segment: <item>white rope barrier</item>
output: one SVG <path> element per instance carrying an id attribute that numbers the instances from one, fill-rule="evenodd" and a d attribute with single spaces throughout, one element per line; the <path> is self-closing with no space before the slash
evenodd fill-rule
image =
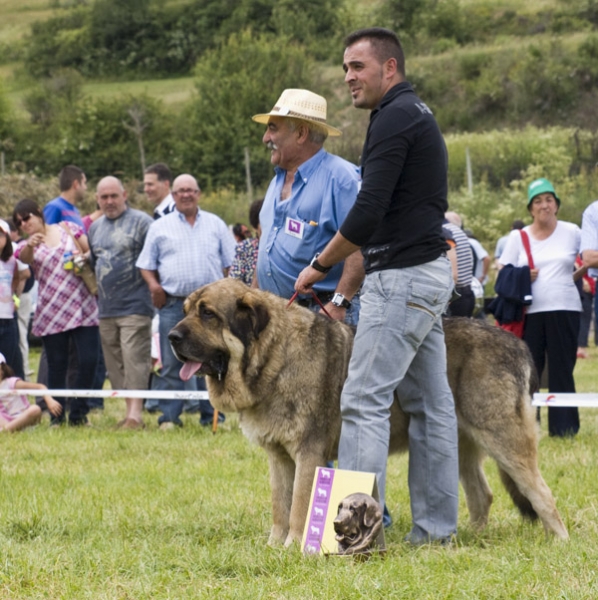
<path id="1" fill-rule="evenodd" d="M 556 393 L 534 393 L 532 405 L 539 407 L 549 406 L 560 407 L 598 407 L 598 394 L 594 393 Z"/>
<path id="2" fill-rule="evenodd" d="M 153 399 L 176 400 L 184 400 L 209 399 L 208 391 L 162 391 L 140 390 L 89 390 L 57 389 L 53 390 L 31 389 L 20 389 L 10 390 L 0 389 L 0 396 L 23 395 L 41 397 L 47 395 L 54 397 L 103 398 L 132 398 Z"/>
<path id="3" fill-rule="evenodd" d="M 163 391 L 141 390 L 87 390 L 57 389 L 53 390 L 25 389 L 10 390 L 0 389 L 0 396 L 21 395 L 40 397 L 48 394 L 54 397 L 103 398 L 131 398 L 177 400 L 209 399 L 208 391 Z M 550 406 L 563 407 L 598 407 L 598 393 L 534 393 L 532 405 L 538 407 Z"/>

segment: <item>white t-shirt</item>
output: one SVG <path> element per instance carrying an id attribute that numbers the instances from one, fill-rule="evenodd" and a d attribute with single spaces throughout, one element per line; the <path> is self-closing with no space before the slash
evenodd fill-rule
<path id="1" fill-rule="evenodd" d="M 568 222 L 558 221 L 554 232 L 544 240 L 536 240 L 532 237 L 529 226 L 524 228 L 528 235 L 530 242 L 531 252 L 535 267 L 538 271 L 538 277 L 532 284 L 532 303 L 527 309 L 528 314 L 543 312 L 563 310 L 572 311 L 581 311 L 581 302 L 578 290 L 573 280 L 574 263 L 580 247 L 581 232 L 578 226 Z M 510 233 L 504 250 L 500 257 L 500 265 L 512 264 L 517 267 L 528 265 L 528 261 L 519 230 L 515 230 Z"/>

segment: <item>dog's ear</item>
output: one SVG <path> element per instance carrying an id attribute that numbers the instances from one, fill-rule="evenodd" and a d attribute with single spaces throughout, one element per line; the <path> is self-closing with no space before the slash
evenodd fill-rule
<path id="1" fill-rule="evenodd" d="M 252 301 L 247 296 L 237 299 L 235 314 L 232 319 L 230 325 L 231 332 L 242 341 L 245 346 L 247 346 L 251 337 L 258 339 L 260 334 L 266 327 L 270 320 L 270 315 L 267 309 L 263 304 L 251 302 Z"/>
<path id="2" fill-rule="evenodd" d="M 183 309 L 185 315 L 187 315 L 196 307 L 199 302 L 199 299 L 202 293 L 203 288 L 198 288 L 200 289 L 196 290 L 189 295 L 184 302 Z"/>
<path id="3" fill-rule="evenodd" d="M 362 507 L 363 513 L 363 522 L 365 526 L 369 528 L 374 526 L 376 523 L 381 521 L 382 517 L 382 513 L 380 509 L 379 503 L 372 499 L 371 501 L 364 499 Z"/>

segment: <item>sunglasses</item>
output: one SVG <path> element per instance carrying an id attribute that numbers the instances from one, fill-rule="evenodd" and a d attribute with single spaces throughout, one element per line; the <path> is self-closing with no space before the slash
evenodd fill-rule
<path id="1" fill-rule="evenodd" d="M 15 225 L 17 228 L 20 227 L 23 222 L 28 222 L 32 216 L 32 214 L 28 214 L 28 215 L 21 217 L 21 219 L 15 220 Z"/>

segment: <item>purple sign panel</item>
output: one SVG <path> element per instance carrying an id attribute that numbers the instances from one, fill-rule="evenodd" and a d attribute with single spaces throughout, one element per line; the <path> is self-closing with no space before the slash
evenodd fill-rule
<path id="1" fill-rule="evenodd" d="M 327 515 L 334 476 L 334 469 L 319 467 L 318 466 L 314 499 L 308 521 L 306 540 L 304 550 L 305 554 L 318 554 L 321 549 L 321 543 L 323 538 L 326 519 Z"/>

